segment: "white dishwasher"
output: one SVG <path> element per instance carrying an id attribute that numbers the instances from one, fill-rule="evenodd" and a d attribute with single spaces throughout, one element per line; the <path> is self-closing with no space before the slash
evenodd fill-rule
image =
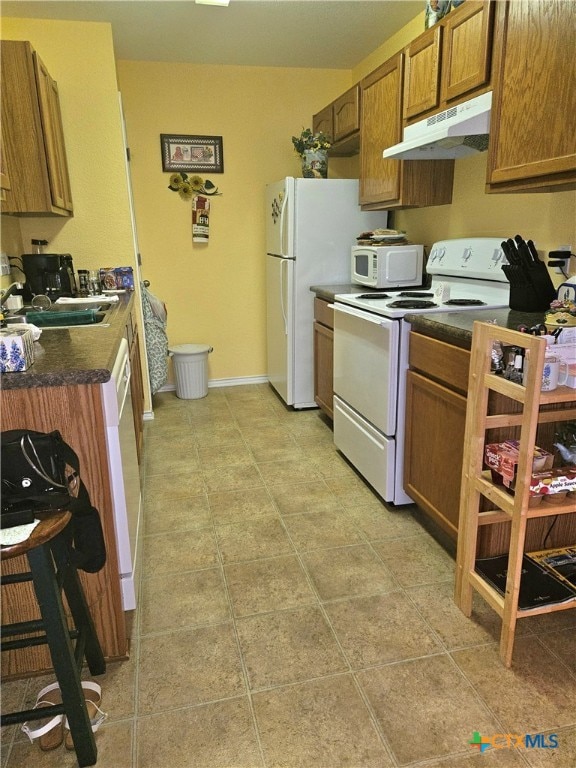
<path id="1" fill-rule="evenodd" d="M 127 340 L 122 339 L 110 380 L 102 385 L 103 404 L 106 429 L 107 455 L 113 504 L 113 512 L 123 605 L 125 611 L 135 609 L 137 604 L 138 582 L 136 571 L 138 556 L 139 527 L 141 516 L 141 489 L 130 385 L 131 374 Z"/>

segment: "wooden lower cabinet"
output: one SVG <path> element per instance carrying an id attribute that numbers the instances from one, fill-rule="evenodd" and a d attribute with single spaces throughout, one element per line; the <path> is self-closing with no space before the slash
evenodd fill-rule
<path id="1" fill-rule="evenodd" d="M 471 351 L 412 330 L 410 336 L 409 369 L 407 376 L 404 467 L 404 487 L 422 511 L 456 541 L 458 532 L 466 414 Z M 559 546 L 567 541 L 575 541 L 576 514 L 560 516 L 551 531 L 549 518 L 536 518 L 528 521 L 526 532 L 527 551 Z M 510 539 L 510 526 L 506 523 L 481 526 L 478 537 L 478 556 L 492 556 L 507 551 Z M 522 410 L 519 403 L 496 392 L 490 392 L 489 414 L 503 413 L 514 414 Z M 545 450 L 553 452 L 557 425 L 549 419 L 537 427 L 536 444 Z M 496 427 L 487 430 L 486 441 L 491 443 L 519 438 L 519 427 Z M 492 508 L 488 500 L 482 500 L 482 511 Z M 542 410 L 555 410 L 561 406 L 545 405 Z"/>
<path id="2" fill-rule="evenodd" d="M 457 536 L 460 495 L 460 484 L 467 402 L 465 397 L 413 371 L 408 371 L 407 379 L 406 405 L 407 409 L 405 447 L 405 490 L 434 521 L 456 541 Z"/>
<path id="3" fill-rule="evenodd" d="M 59 430 L 64 438 L 78 454 L 82 478 L 90 495 L 92 503 L 100 512 L 107 552 L 105 567 L 95 574 L 79 573 L 105 657 L 109 659 L 126 659 L 128 652 L 128 641 L 125 616 L 122 603 L 107 456 L 101 385 L 94 384 L 3 390 L 2 395 L 2 430 L 29 429 L 45 432 Z M 2 653 L 2 678 L 19 677 L 50 671 L 52 667 L 47 645 Z M 2 624 L 39 618 L 36 601 L 30 583 L 2 586 Z M 2 562 L 2 574 L 27 570 L 27 560 L 22 556 Z"/>
<path id="4" fill-rule="evenodd" d="M 328 307 L 329 302 L 315 297 L 314 346 L 314 398 L 319 407 L 331 418 L 333 417 L 333 310 Z"/>

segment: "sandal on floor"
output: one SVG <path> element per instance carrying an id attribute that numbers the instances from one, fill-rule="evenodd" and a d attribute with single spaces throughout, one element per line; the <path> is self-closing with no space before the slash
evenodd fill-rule
<path id="1" fill-rule="evenodd" d="M 91 725 L 92 731 L 95 733 L 107 717 L 107 713 L 103 712 L 100 708 L 102 698 L 101 687 L 97 683 L 90 681 L 82 681 L 82 687 L 85 693 L 86 706 Z M 73 738 L 69 726 L 68 719 L 64 718 L 64 729 L 66 730 L 65 745 L 66 749 L 70 750 L 74 750 Z"/>
<path id="2" fill-rule="evenodd" d="M 31 742 L 38 739 L 40 749 L 43 751 L 50 751 L 57 748 L 62 743 L 63 737 L 63 730 L 62 725 L 64 716 L 60 714 L 53 717 L 36 721 L 31 721 L 40 724 L 35 728 L 31 728 L 28 722 L 23 723 L 21 729 L 29 738 Z M 61 693 L 58 682 L 49 685 L 42 689 L 38 694 L 34 709 L 44 706 L 53 706 L 62 703 Z"/>

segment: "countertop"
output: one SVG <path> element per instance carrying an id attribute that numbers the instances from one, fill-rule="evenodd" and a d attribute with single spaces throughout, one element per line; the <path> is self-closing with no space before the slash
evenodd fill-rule
<path id="1" fill-rule="evenodd" d="M 544 322 L 545 312 L 527 313 L 502 308 L 500 309 L 470 309 L 466 311 L 422 314 L 406 314 L 404 319 L 411 324 L 412 329 L 467 349 L 471 349 L 473 325 L 474 321 L 493 322 L 502 327 L 517 330 L 519 325 L 524 324 L 530 327 Z"/>
<path id="2" fill-rule="evenodd" d="M 109 327 L 101 327 L 97 324 L 91 327 L 43 330 L 39 340 L 34 343 L 35 357 L 33 365 L 27 371 L 0 374 L 0 388 L 11 389 L 103 383 L 110 379 L 112 368 L 121 338 L 125 335 L 127 322 L 133 304 L 134 293 L 119 295 L 119 301 L 109 313 Z"/>

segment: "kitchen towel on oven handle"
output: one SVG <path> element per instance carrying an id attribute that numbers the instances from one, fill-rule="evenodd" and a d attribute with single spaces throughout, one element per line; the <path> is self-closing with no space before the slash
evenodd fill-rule
<path id="1" fill-rule="evenodd" d="M 98 572 L 106 563 L 106 549 L 100 517 L 97 509 L 93 507 L 87 490 L 80 476 L 80 464 L 77 454 L 63 439 L 59 432 L 44 433 L 31 430 L 10 430 L 0 434 L 0 452 L 2 496 L 1 518 L 3 527 L 10 518 L 18 513 L 31 514 L 42 511 L 61 509 L 72 512 L 72 535 L 71 562 L 75 567 L 90 573 Z M 78 494 L 72 495 L 71 491 L 76 489 Z"/>

